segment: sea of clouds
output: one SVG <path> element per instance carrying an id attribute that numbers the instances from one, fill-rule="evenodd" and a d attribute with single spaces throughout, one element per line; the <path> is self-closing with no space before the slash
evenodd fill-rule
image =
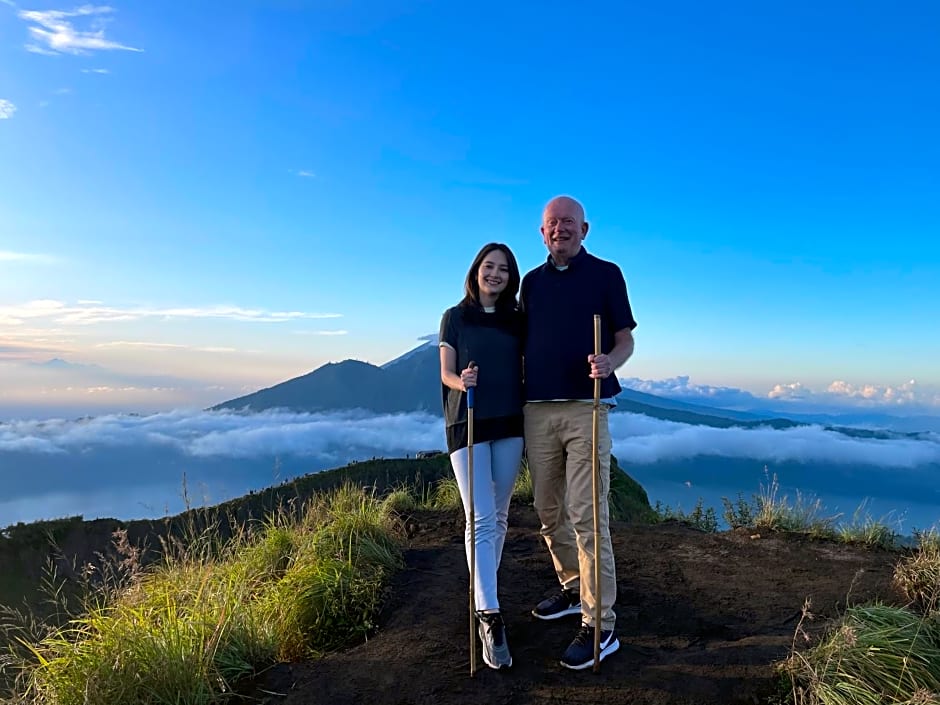
<path id="1" fill-rule="evenodd" d="M 78 420 L 24 420 L 0 424 L 0 525 L 64 515 L 137 517 L 179 512 L 188 503 L 214 503 L 300 475 L 372 457 L 403 457 L 421 450 L 444 449 L 443 419 L 423 413 L 380 415 L 353 412 L 305 413 L 270 411 L 252 414 L 200 411 L 175 411 L 148 415 L 108 415 Z M 648 489 L 651 499 L 688 505 L 695 495 L 715 500 L 719 493 L 750 492 L 770 478 L 763 471 L 779 473 L 785 487 L 822 496 L 842 496 L 842 503 L 872 496 L 893 509 L 923 503 L 926 511 L 940 503 L 936 479 L 940 470 L 940 433 L 884 439 L 856 438 L 816 425 L 777 429 L 712 428 L 665 421 L 619 411 L 609 416 L 614 455 Z"/>

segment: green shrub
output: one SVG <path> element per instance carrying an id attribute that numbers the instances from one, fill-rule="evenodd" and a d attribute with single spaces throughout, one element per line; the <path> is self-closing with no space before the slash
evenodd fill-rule
<path id="1" fill-rule="evenodd" d="M 744 528 L 753 528 L 755 520 L 756 506 L 744 498 L 744 494 L 739 492 L 736 500 L 732 502 L 728 498 L 722 497 L 722 501 L 724 508 L 723 517 L 729 527 L 733 529 Z"/>
<path id="2" fill-rule="evenodd" d="M 382 509 L 387 515 L 396 514 L 403 514 L 416 510 L 418 505 L 417 501 L 413 493 L 405 488 L 400 488 L 389 493 L 384 499 L 382 503 Z"/>
<path id="3" fill-rule="evenodd" d="M 296 532 L 287 527 L 270 525 L 264 533 L 256 542 L 247 544 L 239 553 L 235 563 L 236 569 L 240 565 L 244 572 L 244 579 L 251 581 L 262 581 L 279 578 L 288 568 L 295 548 Z"/>
<path id="4" fill-rule="evenodd" d="M 608 500 L 611 519 L 623 521 L 633 521 L 647 523 L 653 523 L 656 518 L 649 501 L 647 493 L 643 487 L 619 466 L 617 458 L 612 455 L 610 462 L 610 491 Z"/>
<path id="5" fill-rule="evenodd" d="M 531 504 L 534 499 L 532 480 L 531 474 L 526 460 L 523 460 L 514 485 L 513 494 L 513 499 L 522 502 Z"/>
<path id="6" fill-rule="evenodd" d="M 382 576 L 380 571 L 373 569 L 363 571 L 347 561 L 326 558 L 314 563 L 307 562 L 296 564 L 279 582 L 272 599 L 268 604 L 268 615 L 275 625 L 278 638 L 278 659 L 289 660 L 318 656 L 353 639 L 360 638 L 373 629 L 373 622 L 381 593 Z"/>
<path id="7" fill-rule="evenodd" d="M 699 498 L 692 511 L 687 513 L 679 507 L 674 509 L 657 501 L 653 509 L 658 521 L 677 521 L 688 525 L 704 532 L 713 533 L 718 530 L 718 521 L 716 512 L 712 507 L 705 508 L 703 499 Z"/>
<path id="8" fill-rule="evenodd" d="M 455 478 L 451 476 L 442 479 L 435 485 L 431 494 L 430 503 L 430 508 L 435 509 L 458 509 L 463 507 L 459 486 Z"/>

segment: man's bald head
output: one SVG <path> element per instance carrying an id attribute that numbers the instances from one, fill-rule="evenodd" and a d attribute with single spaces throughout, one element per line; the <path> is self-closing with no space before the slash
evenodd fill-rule
<path id="1" fill-rule="evenodd" d="M 542 224 L 540 229 L 544 242 L 557 266 L 566 266 L 569 260 L 581 251 L 581 243 L 588 233 L 589 225 L 585 219 L 584 209 L 579 202 L 568 196 L 557 196 L 547 203 L 543 212 Z"/>
<path id="2" fill-rule="evenodd" d="M 553 198 L 547 203 L 543 213 L 543 220 L 545 214 L 551 209 L 559 208 L 572 209 L 578 214 L 581 221 L 585 222 L 585 213 L 581 204 L 575 199 L 569 196 L 561 195 Z"/>

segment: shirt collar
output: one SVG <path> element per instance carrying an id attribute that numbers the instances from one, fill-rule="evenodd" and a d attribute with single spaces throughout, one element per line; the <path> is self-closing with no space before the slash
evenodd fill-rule
<path id="1" fill-rule="evenodd" d="M 580 249 L 576 255 L 569 260 L 565 269 L 569 269 L 573 266 L 577 266 L 578 262 L 582 261 L 586 258 L 587 252 L 583 244 L 582 244 Z M 551 270 L 560 271 L 556 265 L 550 253 L 546 261 Z"/>

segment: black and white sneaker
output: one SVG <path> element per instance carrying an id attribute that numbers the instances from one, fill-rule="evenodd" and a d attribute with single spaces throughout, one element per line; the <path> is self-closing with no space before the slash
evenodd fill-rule
<path id="1" fill-rule="evenodd" d="M 532 615 L 539 619 L 546 620 L 553 620 L 568 615 L 577 614 L 581 614 L 581 605 L 579 591 L 575 589 L 562 589 L 560 592 L 540 602 L 532 611 Z"/>
<path id="2" fill-rule="evenodd" d="M 478 630 L 482 645 L 483 660 L 490 668 L 497 669 L 512 667 L 512 658 L 507 644 L 505 626 L 500 613 L 476 613 L 479 620 Z"/>
<path id="3" fill-rule="evenodd" d="M 594 666 L 594 627 L 583 623 L 574 639 L 566 650 L 560 661 L 561 665 L 569 669 L 580 670 Z M 613 630 L 601 630 L 599 660 L 602 660 L 619 649 L 620 643 Z"/>

